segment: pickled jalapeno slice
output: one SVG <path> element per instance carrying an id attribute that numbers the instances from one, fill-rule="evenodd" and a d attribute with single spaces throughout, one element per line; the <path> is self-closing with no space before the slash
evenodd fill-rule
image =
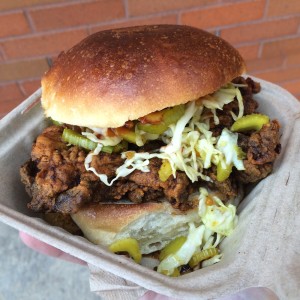
<path id="1" fill-rule="evenodd" d="M 118 240 L 112 243 L 109 247 L 110 251 L 114 252 L 115 253 L 125 252 L 129 254 L 133 259 L 136 263 L 140 263 L 142 258 L 142 255 L 140 251 L 139 245 L 137 240 L 132 238 L 128 238 L 124 239 Z"/>
<path id="2" fill-rule="evenodd" d="M 171 241 L 166 247 L 162 249 L 159 256 L 159 260 L 161 261 L 167 257 L 172 254 L 174 254 L 180 249 L 187 239 L 185 236 L 180 236 Z"/>
<path id="3" fill-rule="evenodd" d="M 246 115 L 235 121 L 231 127 L 230 130 L 234 132 L 243 132 L 250 131 L 254 130 L 257 131 L 261 129 L 263 125 L 267 124 L 270 121 L 268 116 L 261 114 L 249 114 L 251 115 Z"/>
<path id="4" fill-rule="evenodd" d="M 81 147 L 88 150 L 93 150 L 97 147 L 97 143 L 92 141 L 78 133 L 70 129 L 66 128 L 63 130 L 62 139 L 63 141 L 73 145 Z"/>
<path id="5" fill-rule="evenodd" d="M 214 247 L 206 249 L 194 254 L 189 262 L 189 266 L 192 268 L 196 267 L 201 261 L 211 258 L 219 254 L 218 249 Z"/>
<path id="6" fill-rule="evenodd" d="M 172 169 L 170 164 L 168 160 L 164 159 L 160 168 L 158 172 L 160 180 L 163 182 L 165 182 L 172 174 Z"/>
<path id="7" fill-rule="evenodd" d="M 226 165 L 226 168 L 224 168 L 223 169 L 222 164 L 220 161 L 217 166 L 217 181 L 222 182 L 226 180 L 230 175 L 232 171 L 232 164 Z"/>

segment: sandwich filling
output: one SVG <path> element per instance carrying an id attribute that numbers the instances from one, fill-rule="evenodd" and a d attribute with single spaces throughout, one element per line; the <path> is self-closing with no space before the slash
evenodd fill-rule
<path id="1" fill-rule="evenodd" d="M 238 186 L 242 184 L 256 182 L 265 177 L 271 172 L 273 163 L 280 150 L 279 137 L 279 125 L 277 121 L 270 121 L 268 117 L 256 113 L 257 103 L 251 95 L 260 91 L 260 86 L 249 78 L 238 77 L 229 84 L 212 94 L 189 103 L 150 114 L 135 121 L 130 121 L 121 128 L 85 128 L 62 124 L 49 127 L 38 137 L 33 147 L 30 160 L 21 169 L 21 177 L 32 199 L 28 206 L 35 211 L 46 212 L 76 213 L 83 206 L 92 202 L 114 202 L 124 199 L 137 203 L 167 200 L 176 208 L 184 211 L 199 205 L 188 196 L 204 184 L 217 191 L 224 202 L 238 195 Z"/>
<path id="2" fill-rule="evenodd" d="M 150 153 L 145 151 L 141 153 L 132 151 L 122 153 L 122 157 L 126 161 L 116 171 L 116 177 L 109 182 L 107 175 L 97 173 L 96 169 L 90 166 L 93 155 L 98 155 L 104 145 L 114 144 L 115 140 L 110 141 L 106 135 L 104 139 L 98 139 L 93 133 L 85 132 L 81 133 L 98 144 L 95 150 L 86 157 L 85 164 L 86 169 L 94 172 L 105 185 L 110 186 L 121 177 L 125 177 L 137 170 L 144 172 L 149 172 L 149 160 L 155 157 L 165 161 L 170 167 L 173 177 L 176 177 L 176 170 L 183 171 L 192 182 L 197 182 L 199 177 L 203 180 L 208 181 L 212 180 L 204 174 L 202 170 L 210 168 L 212 164 L 216 165 L 221 164 L 223 169 L 227 169 L 232 163 L 239 171 L 244 169 L 241 155 L 242 151 L 237 144 L 238 135 L 224 128 L 219 138 L 213 137 L 212 133 L 209 129 L 209 119 L 206 112 L 213 113 L 214 124 L 219 124 L 219 119 L 216 113 L 216 109 L 222 110 L 224 105 L 233 101 L 237 97 L 239 110 L 238 117 L 231 111 L 233 119 L 242 118 L 244 109 L 242 98 L 239 89 L 232 84 L 228 84 L 226 87 L 222 88 L 213 94 L 198 100 L 190 102 L 181 108 L 176 107 L 172 110 L 182 111 L 182 114 L 176 123 L 170 125 L 161 135 L 157 134 L 150 135 L 151 139 L 158 139 L 164 142 L 165 145 Z M 147 141 L 147 132 L 139 129 L 139 122 L 135 127 L 135 135 L 139 135 L 138 141 L 140 141 L 138 146 L 143 146 Z"/>

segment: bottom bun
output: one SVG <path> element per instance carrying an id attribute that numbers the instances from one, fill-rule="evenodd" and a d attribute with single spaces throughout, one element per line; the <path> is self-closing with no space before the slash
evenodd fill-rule
<path id="1" fill-rule="evenodd" d="M 93 243 L 105 246 L 109 245 L 114 241 L 130 237 L 136 239 L 139 243 L 142 255 L 154 252 L 163 248 L 172 240 L 178 236 L 187 235 L 189 222 L 199 222 L 198 207 L 184 212 L 173 208 L 168 202 L 154 203 L 129 204 L 124 202 L 117 204 L 91 204 L 85 207 L 75 214 L 72 215 L 73 220 L 80 228 L 87 239 Z"/>

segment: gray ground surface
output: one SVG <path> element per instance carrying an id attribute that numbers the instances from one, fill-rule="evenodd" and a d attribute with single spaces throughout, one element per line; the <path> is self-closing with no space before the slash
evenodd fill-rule
<path id="1" fill-rule="evenodd" d="M 40 254 L 26 247 L 19 239 L 17 231 L 0 222 L 0 300 L 48 300 L 52 299 L 77 300 L 99 300 L 100 298 L 90 292 L 89 287 L 89 272 L 87 267 L 82 266 L 67 262 Z"/>

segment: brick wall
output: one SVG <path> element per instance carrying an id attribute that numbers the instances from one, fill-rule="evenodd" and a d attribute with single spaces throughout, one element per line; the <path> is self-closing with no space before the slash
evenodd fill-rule
<path id="1" fill-rule="evenodd" d="M 168 23 L 186 24 L 205 29 L 222 37 L 238 48 L 247 63 L 249 73 L 281 85 L 300 99 L 300 0 L 151 0 L 106 0 L 90 1 L 50 0 L 9 0 L 0 2 L 0 118 L 38 88 L 40 77 L 48 67 L 47 58 L 53 58 L 62 50 L 67 49 L 88 35 L 99 30 L 130 25 Z"/>

